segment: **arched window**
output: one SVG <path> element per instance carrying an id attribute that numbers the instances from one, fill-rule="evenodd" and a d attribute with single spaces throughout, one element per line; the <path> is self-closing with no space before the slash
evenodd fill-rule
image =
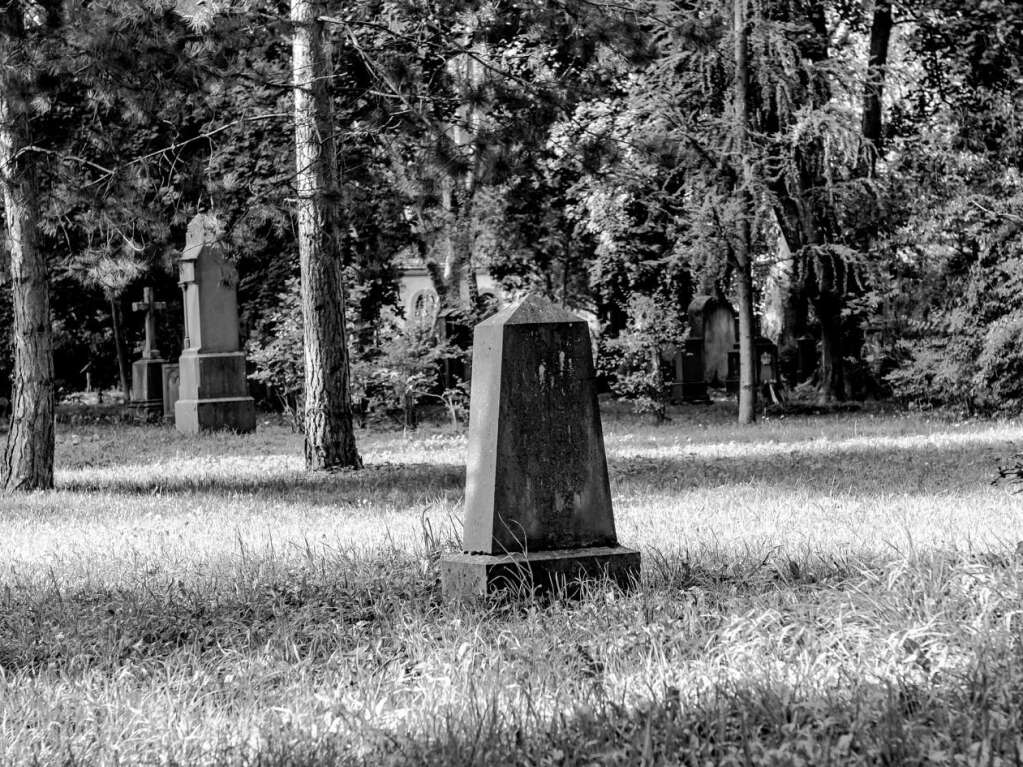
<path id="1" fill-rule="evenodd" d="M 420 291 L 414 295 L 410 305 L 411 311 L 408 319 L 409 323 L 424 326 L 433 325 L 435 320 L 438 306 L 438 298 L 436 293 L 432 290 L 427 289 Z"/>

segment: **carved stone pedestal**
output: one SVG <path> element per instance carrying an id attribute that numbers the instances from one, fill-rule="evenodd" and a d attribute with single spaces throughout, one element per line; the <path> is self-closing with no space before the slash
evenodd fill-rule
<path id="1" fill-rule="evenodd" d="M 158 359 L 139 359 L 132 364 L 132 401 L 131 406 L 138 417 L 144 420 L 158 420 L 162 414 L 163 406 L 163 367 L 166 360 Z"/>
<path id="2" fill-rule="evenodd" d="M 229 430 L 245 433 L 256 430 L 254 399 L 248 395 L 245 374 L 245 355 L 241 352 L 203 354 L 187 350 L 179 358 L 179 395 L 174 407 L 175 426 L 178 430 L 185 433 L 214 430 Z"/>

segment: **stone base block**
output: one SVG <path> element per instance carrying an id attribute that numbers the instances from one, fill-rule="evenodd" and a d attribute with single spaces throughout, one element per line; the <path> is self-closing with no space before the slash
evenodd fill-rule
<path id="1" fill-rule="evenodd" d="M 150 423 L 160 421 L 162 417 L 163 407 L 163 399 L 153 399 L 151 400 L 133 401 L 129 404 L 129 408 L 135 420 L 146 423 Z"/>
<path id="2" fill-rule="evenodd" d="M 141 403 L 152 401 L 162 401 L 163 395 L 163 367 L 166 360 L 158 359 L 139 359 L 132 364 L 132 402 Z"/>
<path id="3" fill-rule="evenodd" d="M 554 590 L 576 593 L 582 580 L 609 579 L 625 590 L 633 588 L 640 578 L 640 552 L 622 547 L 594 547 L 501 555 L 471 554 L 453 554 L 442 557 L 440 564 L 443 596 L 449 599 L 458 599 L 488 594 L 504 589 L 534 593 Z"/>
<path id="4" fill-rule="evenodd" d="M 245 370 L 245 355 L 240 352 L 216 353 L 196 353 L 191 350 L 186 350 L 179 359 L 179 397 L 202 401 L 247 397 L 248 389 Z"/>
<path id="5" fill-rule="evenodd" d="M 196 400 L 179 399 L 174 405 L 175 425 L 177 430 L 184 433 L 197 433 L 203 431 L 229 430 L 241 433 L 249 433 L 255 430 L 256 423 L 253 397 L 248 397 L 227 398 Z"/>
<path id="6" fill-rule="evenodd" d="M 710 402 L 707 386 L 705 382 L 677 382 L 670 384 L 670 398 L 672 402 L 676 404 L 691 403 L 701 403 L 705 404 Z"/>

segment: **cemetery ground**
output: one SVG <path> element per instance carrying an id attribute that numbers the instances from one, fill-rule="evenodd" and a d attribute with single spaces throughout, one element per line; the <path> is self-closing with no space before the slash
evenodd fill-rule
<path id="1" fill-rule="evenodd" d="M 366 470 L 314 475 L 301 471 L 301 439 L 281 426 L 262 425 L 255 435 L 182 436 L 171 428 L 106 425 L 59 426 L 57 491 L 0 498 L 0 764 L 710 764 L 1019 764 L 1023 745 L 1023 497 L 992 481 L 1016 451 L 1023 431 L 1018 423 L 876 413 L 774 418 L 746 430 L 730 424 L 733 413 L 717 406 L 686 408 L 661 427 L 605 412 L 604 426 L 619 540 L 643 552 L 643 582 L 629 595 L 595 582 L 578 600 L 510 598 L 449 605 L 440 601 L 437 558 L 458 546 L 466 436 L 442 429 L 359 433 Z"/>

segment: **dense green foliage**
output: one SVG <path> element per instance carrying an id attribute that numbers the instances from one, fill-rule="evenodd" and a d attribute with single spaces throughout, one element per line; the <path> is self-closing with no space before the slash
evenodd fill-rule
<path id="1" fill-rule="evenodd" d="M 687 304 L 696 293 L 733 289 L 736 201 L 746 194 L 754 207 L 754 287 L 793 384 L 796 336 L 817 337 L 826 371 L 815 379 L 823 397 L 894 393 L 913 403 L 1016 411 L 1022 408 L 1019 301 L 1023 145 L 1019 128 L 1022 12 L 1007 1 L 910 0 L 890 4 L 765 0 L 750 5 L 751 135 L 741 157 L 733 140 L 731 2 L 514 3 L 503 0 L 369 0 L 322 6 L 331 20 L 333 121 L 340 141 L 341 198 L 356 368 L 386 353 L 386 307 L 395 304 L 401 259 L 417 253 L 434 275 L 443 308 L 475 318 L 482 307 L 462 301 L 458 277 L 486 268 L 510 291 L 538 290 L 597 317 L 605 349 L 634 360 L 604 364 L 616 391 L 656 388 L 657 374 L 637 351 L 683 338 Z M 119 309 L 130 354 L 142 327 L 128 305 L 145 283 L 171 305 L 162 320 L 161 350 L 176 355 L 180 330 L 174 262 L 191 215 L 210 210 L 224 223 L 240 271 L 243 326 L 261 371 L 290 364 L 284 332 L 296 275 L 289 26 L 283 2 L 207 3 L 196 17 L 181 13 L 192 3 L 49 3 L 64 20 L 33 31 L 33 156 L 40 175 L 43 241 L 52 258 L 57 371 L 63 389 L 82 388 L 86 368 L 105 387 L 117 380 L 111 308 Z M 648 333 L 642 313 L 657 310 L 673 337 Z M 10 374 L 6 353 L 0 356 L 0 395 Z M 783 296 L 780 309 L 767 306 L 768 295 Z"/>

